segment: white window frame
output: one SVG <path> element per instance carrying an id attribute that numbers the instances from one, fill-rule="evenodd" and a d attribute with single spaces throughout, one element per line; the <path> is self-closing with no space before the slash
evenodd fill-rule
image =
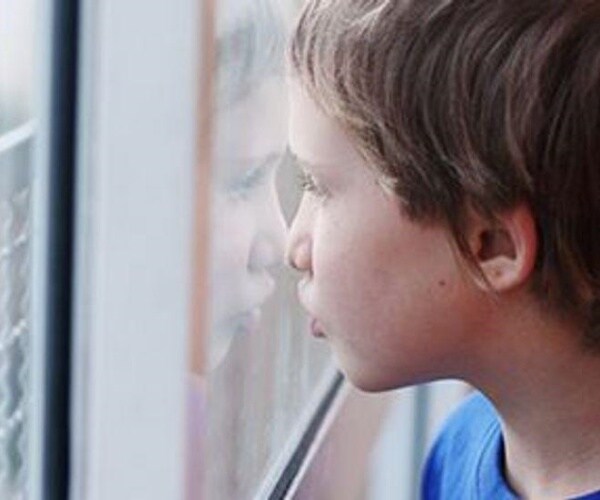
<path id="1" fill-rule="evenodd" d="M 76 228 L 76 266 L 74 315 L 71 474 L 71 498 L 88 500 L 183 499 L 185 426 L 185 387 L 191 314 L 189 300 L 192 285 L 196 124 L 196 88 L 200 6 L 196 0 L 168 2 L 161 0 L 81 0 L 80 23 Z"/>

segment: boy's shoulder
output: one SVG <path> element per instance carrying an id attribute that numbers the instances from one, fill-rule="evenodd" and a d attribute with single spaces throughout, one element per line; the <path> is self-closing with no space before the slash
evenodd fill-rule
<path id="1" fill-rule="evenodd" d="M 454 451 L 459 452 L 475 447 L 488 437 L 500 431 L 500 422 L 497 414 L 491 402 L 481 393 L 475 392 L 464 400 L 448 417 L 440 431 L 434 444 L 432 452 Z"/>
<path id="2" fill-rule="evenodd" d="M 448 418 L 437 438 L 426 462 L 422 482 L 422 497 L 427 500 L 442 499 L 462 499 L 479 498 L 512 499 L 516 498 L 511 492 L 503 479 L 502 468 L 503 445 L 499 419 L 491 403 L 481 393 L 476 393 L 463 402 Z"/>

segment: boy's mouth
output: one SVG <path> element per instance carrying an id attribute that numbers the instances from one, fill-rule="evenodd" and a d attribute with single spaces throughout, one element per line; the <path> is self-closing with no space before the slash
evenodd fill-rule
<path id="1" fill-rule="evenodd" d="M 314 314 L 311 312 L 311 308 L 307 306 L 306 292 L 306 288 L 308 284 L 308 278 L 303 278 L 298 282 L 297 287 L 297 293 L 299 301 L 302 307 L 308 314 L 309 318 L 310 332 L 314 337 L 321 338 L 325 337 L 324 328 L 316 318 Z"/>

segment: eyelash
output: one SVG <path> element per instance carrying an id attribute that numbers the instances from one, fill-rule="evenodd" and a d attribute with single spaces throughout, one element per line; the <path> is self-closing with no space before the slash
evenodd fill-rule
<path id="1" fill-rule="evenodd" d="M 301 190 L 305 192 L 308 192 L 319 198 L 323 198 L 327 197 L 329 193 L 323 187 L 319 186 L 311 175 L 305 172 L 301 172 L 298 174 L 298 178 Z"/>

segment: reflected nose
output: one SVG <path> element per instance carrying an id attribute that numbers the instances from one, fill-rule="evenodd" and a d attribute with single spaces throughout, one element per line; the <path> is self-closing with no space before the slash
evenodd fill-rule
<path id="1" fill-rule="evenodd" d="M 285 257 L 286 264 L 298 271 L 305 272 L 310 272 L 312 266 L 311 247 L 312 246 L 310 233 L 308 229 L 306 210 L 303 208 L 305 203 L 301 203 L 299 208 L 293 219 L 286 244 Z"/>
<path id="2" fill-rule="evenodd" d="M 287 233 L 287 227 L 279 202 L 277 195 L 275 194 L 274 198 L 265 204 L 259 219 L 259 224 L 256 235 L 251 248 L 248 265 L 251 271 L 259 271 L 271 269 L 283 263 L 285 244 Z"/>

